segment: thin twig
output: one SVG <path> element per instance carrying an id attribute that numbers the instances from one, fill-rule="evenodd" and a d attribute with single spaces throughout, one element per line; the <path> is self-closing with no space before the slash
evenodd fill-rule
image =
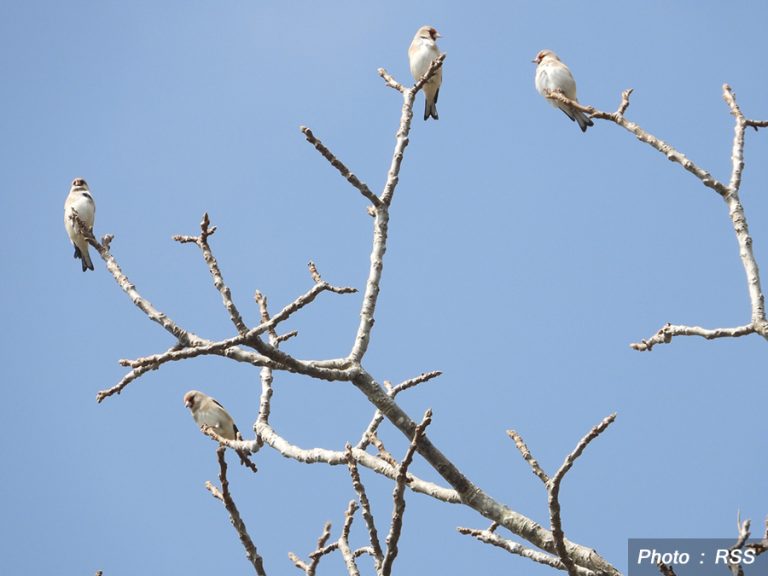
<path id="1" fill-rule="evenodd" d="M 107 235 L 103 244 L 98 242 L 92 232 L 79 217 L 77 214 L 72 214 L 72 218 L 87 241 L 94 247 L 106 264 L 108 270 L 120 287 L 137 307 L 151 320 L 159 324 L 177 340 L 185 346 L 197 346 L 202 340 L 193 333 L 182 328 L 157 309 L 145 298 L 139 293 L 135 286 L 122 271 L 109 249 L 113 236 Z"/>
<path id="2" fill-rule="evenodd" d="M 504 538 L 494 533 L 490 530 L 481 530 L 459 527 L 457 529 L 460 534 L 467 535 L 474 537 L 480 541 L 500 548 L 510 553 L 518 555 L 544 565 L 561 570 L 566 570 L 565 566 L 557 557 L 525 547 L 518 543 Z M 597 576 L 596 572 L 576 565 L 576 573 L 580 576 Z"/>
<path id="3" fill-rule="evenodd" d="M 550 92 L 548 98 L 557 100 L 586 113 L 592 118 L 602 119 L 611 121 L 635 135 L 641 141 L 649 145 L 663 154 L 671 161 L 679 164 L 686 170 L 698 178 L 706 186 L 714 190 L 723 197 L 727 194 L 727 186 L 713 177 L 710 173 L 701 168 L 683 154 L 664 141 L 657 138 L 644 130 L 637 124 L 628 120 L 624 116 L 624 112 L 628 106 L 630 90 L 622 93 L 622 102 L 617 112 L 611 113 L 602 111 L 590 106 L 583 105 L 568 98 L 559 92 Z"/>
<path id="4" fill-rule="evenodd" d="M 321 552 L 326 548 L 325 544 L 330 537 L 331 529 L 331 522 L 326 522 L 321 535 L 318 540 L 315 552 L 309 554 L 310 562 L 311 563 L 307 564 L 300 560 L 296 555 L 289 551 L 289 557 L 294 564 L 305 572 L 306 576 L 314 576 L 318 564 L 322 556 L 332 551 Z M 334 551 L 336 548 L 338 543 L 334 543 Z"/>
<path id="5" fill-rule="evenodd" d="M 605 418 L 580 440 L 576 447 L 566 458 L 564 462 L 552 478 L 547 484 L 551 529 L 557 554 L 571 576 L 577 576 L 575 561 L 570 556 L 566 545 L 564 532 L 562 527 L 561 510 L 559 500 L 559 493 L 561 482 L 576 460 L 583 452 L 591 441 L 598 437 L 616 418 L 615 413 Z"/>
<path id="6" fill-rule="evenodd" d="M 631 348 L 638 351 L 651 351 L 654 346 L 658 344 L 669 344 L 674 336 L 698 336 L 709 340 L 728 337 L 732 338 L 744 336 L 755 333 L 755 328 L 752 324 L 730 328 L 725 328 L 707 329 L 697 326 L 674 325 L 667 323 L 654 335 L 648 339 L 643 339 L 641 342 L 629 344 Z"/>
<path id="7" fill-rule="evenodd" d="M 366 184 L 358 179 L 356 175 L 351 172 L 319 139 L 315 137 L 311 130 L 305 126 L 301 126 L 300 129 L 307 139 L 333 167 L 337 169 L 342 176 L 376 207 L 380 206 L 381 200 L 370 190 Z"/>
<path id="8" fill-rule="evenodd" d="M 201 431 L 206 435 L 210 437 L 224 447 L 228 447 L 234 450 L 238 456 L 242 464 L 255 473 L 259 471 L 256 466 L 249 458 L 249 454 L 257 452 L 262 445 L 258 441 L 232 440 L 227 439 L 221 436 L 217 433 L 216 429 L 210 426 L 201 426 Z"/>
<path id="9" fill-rule="evenodd" d="M 512 439 L 523 457 L 530 466 L 534 474 L 541 479 L 545 485 L 550 481 L 547 475 L 540 466 L 538 462 L 534 457 L 523 440 L 522 436 L 514 430 L 508 430 L 507 432 L 508 436 Z"/>
<path id="10" fill-rule="evenodd" d="M 345 513 L 345 518 L 341 535 L 338 541 L 338 545 L 346 566 L 349 576 L 360 576 L 355 560 L 355 557 L 349 545 L 349 535 L 357 505 L 355 501 L 351 500 Z"/>
<path id="11" fill-rule="evenodd" d="M 259 576 L 266 576 L 262 559 L 257 550 L 247 530 L 229 490 L 229 483 L 227 477 L 227 465 L 225 459 L 225 448 L 221 445 L 217 450 L 217 456 L 220 468 L 219 478 L 221 483 L 221 488 L 220 497 L 230 515 L 230 521 L 237 532 L 241 542 L 245 549 L 246 555 Z"/>
<path id="12" fill-rule="evenodd" d="M 427 409 L 421 422 L 416 428 L 413 436 L 402 462 L 399 467 L 393 494 L 393 508 L 392 519 L 389 533 L 386 539 L 387 549 L 382 562 L 380 572 L 382 576 L 390 576 L 393 563 L 398 553 L 398 544 L 401 533 L 405 507 L 405 490 L 408 479 L 407 472 L 412 461 L 418 445 L 431 421 L 432 411 Z"/>
<path id="13" fill-rule="evenodd" d="M 394 467 L 398 466 L 397 462 L 393 455 L 388 451 L 384 445 L 383 441 L 375 434 L 370 434 L 368 438 L 368 442 L 376 448 L 378 453 L 379 458 L 380 458 Z"/>
<path id="14" fill-rule="evenodd" d="M 183 243 L 195 243 L 201 250 L 205 261 L 214 280 L 214 285 L 221 295 L 223 303 L 233 323 L 240 334 L 244 334 L 248 332 L 248 328 L 243 320 L 239 311 L 233 301 L 230 289 L 224 281 L 222 274 L 208 242 L 208 238 L 215 233 L 217 226 L 210 226 L 209 214 L 205 212 L 200 224 L 201 232 L 200 236 L 187 236 L 177 235 L 173 236 L 173 240 Z"/>
<path id="15" fill-rule="evenodd" d="M 347 463 L 353 486 L 358 496 L 363 518 L 367 527 L 372 550 L 372 554 L 376 568 L 378 574 L 381 570 L 381 564 L 383 560 L 383 554 L 379 540 L 378 533 L 364 485 L 362 483 L 355 459 L 354 458 L 351 445 L 347 443 L 345 448 L 345 452 L 347 456 Z"/>

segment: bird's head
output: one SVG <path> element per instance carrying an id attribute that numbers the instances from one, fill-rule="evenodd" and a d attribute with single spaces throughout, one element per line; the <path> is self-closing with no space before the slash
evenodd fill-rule
<path id="1" fill-rule="evenodd" d="M 559 57 L 551 50 L 546 49 L 540 51 L 532 61 L 532 62 L 536 64 L 540 64 L 545 58 L 552 58 L 559 61 Z"/>
<path id="2" fill-rule="evenodd" d="M 184 396 L 184 406 L 193 411 L 198 404 L 199 404 L 200 398 L 201 393 L 195 390 L 192 390 L 187 392 Z"/>
<path id="3" fill-rule="evenodd" d="M 439 33 L 434 27 L 428 26 L 422 26 L 417 33 L 417 37 L 418 36 L 425 39 L 435 40 L 441 37 Z"/>

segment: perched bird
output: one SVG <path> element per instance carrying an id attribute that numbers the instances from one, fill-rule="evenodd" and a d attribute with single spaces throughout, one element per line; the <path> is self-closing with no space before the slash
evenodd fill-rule
<path id="1" fill-rule="evenodd" d="M 66 199 L 64 207 L 64 216 L 65 228 L 74 247 L 74 258 L 81 258 L 83 271 L 94 269 L 89 253 L 88 242 L 80 231 L 78 225 L 70 218 L 73 209 L 85 225 L 89 228 L 93 227 L 95 215 L 95 204 L 85 180 L 81 178 L 75 178 L 72 182 L 70 191 Z"/>
<path id="2" fill-rule="evenodd" d="M 242 440 L 240 433 L 232 418 L 220 403 L 213 398 L 199 391 L 191 390 L 186 393 L 184 397 L 184 404 L 191 412 L 194 420 L 200 427 L 208 426 L 214 429 L 219 436 L 229 440 Z"/>
<path id="3" fill-rule="evenodd" d="M 243 440 L 242 436 L 230 415 L 218 401 L 200 391 L 190 390 L 184 396 L 184 404 L 190 411 L 195 421 L 201 428 L 205 426 L 211 427 L 220 436 L 228 440 Z M 257 472 L 257 467 L 249 460 L 247 451 L 236 450 L 242 464 L 250 468 L 253 472 Z"/>
<path id="4" fill-rule="evenodd" d="M 411 73 L 416 81 L 425 75 L 432 63 L 441 54 L 435 40 L 441 36 L 434 27 L 428 26 L 422 26 L 416 33 L 410 46 L 408 52 Z M 442 80 L 442 67 L 422 86 L 425 97 L 425 104 L 424 121 L 431 117 L 437 120 L 438 116 L 436 105 Z"/>
<path id="5" fill-rule="evenodd" d="M 571 100 L 578 102 L 575 81 L 570 70 L 552 50 L 541 50 L 532 62 L 537 64 L 535 79 L 535 85 L 537 90 L 542 96 L 547 97 L 549 92 L 559 92 Z M 576 121 L 583 133 L 590 126 L 594 125 L 593 121 L 581 111 L 573 108 L 562 102 L 553 99 L 547 98 L 552 105 L 562 110 L 572 121 Z"/>

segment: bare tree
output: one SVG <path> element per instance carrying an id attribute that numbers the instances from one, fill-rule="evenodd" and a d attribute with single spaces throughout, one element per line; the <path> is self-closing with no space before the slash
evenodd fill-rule
<path id="1" fill-rule="evenodd" d="M 256 291 L 255 298 L 261 312 L 258 326 L 246 325 L 208 242 L 216 230 L 205 213 L 197 236 L 174 236 L 177 242 L 195 244 L 200 250 L 237 334 L 216 342 L 190 332 L 156 309 L 127 278 L 110 251 L 111 235 L 97 241 L 91 231 L 84 231 L 120 287 L 143 313 L 171 334 L 176 343 L 166 351 L 137 359 L 119 361 L 130 370 L 114 387 L 98 392 L 98 403 L 118 393 L 147 372 L 171 363 L 201 356 L 220 356 L 260 368 L 261 396 L 252 439 L 235 441 L 219 437 L 213 429 L 203 430 L 219 443 L 220 489 L 208 482 L 209 492 L 223 503 L 257 575 L 268 573 L 230 492 L 224 447 L 252 455 L 268 447 L 297 462 L 347 466 L 350 478 L 350 494 L 355 494 L 345 510 L 343 526 L 334 541 L 330 522 L 325 525 L 315 547 L 304 560 L 290 552 L 290 561 L 308 576 L 315 574 L 320 561 L 329 554 L 339 551 L 350 576 L 361 573 L 356 562 L 362 555 L 371 557 L 376 574 L 391 575 L 402 531 L 408 489 L 441 501 L 466 506 L 491 523 L 487 529 L 459 527 L 460 533 L 545 565 L 568 572 L 570 576 L 619 575 L 619 571 L 588 546 L 567 540 L 558 496 L 563 480 L 583 451 L 609 427 L 617 415 L 609 415 L 587 432 L 553 475 L 546 474 L 519 433 L 511 430 L 507 434 L 545 487 L 550 520 L 547 528 L 488 495 L 433 444 L 426 431 L 434 415 L 428 410 L 418 423 L 399 406 L 397 395 L 441 375 L 439 371 L 426 372 L 396 385 L 379 381 L 365 366 L 383 273 L 391 206 L 399 183 L 400 169 L 409 140 L 414 98 L 423 85 L 444 64 L 445 54 L 435 60 L 426 75 L 411 87 L 404 86 L 382 69 L 378 70 L 386 85 L 400 93 L 404 101 L 384 190 L 376 195 L 306 127 L 300 128 L 309 143 L 369 202 L 368 211 L 373 220 L 370 265 L 360 311 L 360 320 L 351 350 L 346 357 L 304 361 L 285 352 L 279 346 L 298 332 L 280 332 L 281 325 L 315 301 L 324 291 L 341 295 L 356 292 L 356 288 L 336 286 L 323 279 L 314 263 L 308 263 L 312 286 L 279 311 L 270 311 L 266 296 Z M 631 90 L 624 91 L 619 109 L 611 114 L 570 101 L 561 94 L 551 93 L 549 97 L 562 100 L 594 117 L 624 128 L 690 172 L 724 199 L 738 240 L 750 294 L 751 321 L 741 327 L 712 329 L 666 324 L 656 335 L 631 347 L 649 351 L 657 344 L 670 342 L 674 336 L 697 335 L 707 339 L 756 333 L 768 339 L 768 330 L 758 268 L 752 250 L 744 210 L 739 199 L 746 127 L 768 127 L 768 122 L 748 120 L 738 108 L 733 92 L 726 84 L 723 94 L 736 121 L 730 183 L 723 184 L 668 144 L 654 137 L 625 117 Z M 356 444 L 342 448 L 303 448 L 288 441 L 270 423 L 273 377 L 284 371 L 319 380 L 349 382 L 365 395 L 375 411 Z M 391 510 L 383 541 L 384 526 L 377 521 L 359 472 L 361 466 L 394 481 Z M 400 461 L 388 452 L 377 432 L 385 419 L 408 439 L 409 445 Z M 417 454 L 444 480 L 444 484 L 428 482 L 408 470 Z M 350 534 L 359 510 L 369 545 L 358 548 L 350 546 Z M 749 531 L 749 523 L 739 524 L 738 546 L 745 546 Z M 515 540 L 498 532 L 504 528 Z"/>

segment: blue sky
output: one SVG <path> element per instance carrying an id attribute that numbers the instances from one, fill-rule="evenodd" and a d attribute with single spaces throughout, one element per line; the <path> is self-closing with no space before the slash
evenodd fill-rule
<path id="1" fill-rule="evenodd" d="M 713 191 L 620 128 L 599 120 L 585 135 L 534 91 L 532 58 L 543 47 L 557 51 L 576 76 L 581 102 L 614 111 L 624 88 L 635 88 L 627 116 L 723 180 L 729 179 L 733 121 L 722 98 L 722 83 L 730 83 L 747 117 L 768 119 L 768 83 L 757 65 L 766 51 L 764 3 L 687 2 L 475 2 L 337 2 L 59 2 L 31 0 L 0 5 L 1 138 L 4 280 L 0 289 L 6 328 L 0 333 L 6 425 L 0 444 L 5 479 L 0 486 L 0 573 L 112 575 L 246 573 L 250 570 L 223 508 L 203 487 L 217 476 L 214 442 L 199 433 L 181 400 L 185 390 L 203 389 L 224 404 L 247 432 L 258 410 L 258 370 L 215 358 L 178 363 L 149 374 L 98 406 L 94 395 L 118 382 L 125 371 L 116 361 L 163 351 L 174 343 L 134 307 L 96 258 L 96 272 L 81 273 L 63 228 L 62 207 L 72 177 L 85 176 L 97 201 L 96 234 L 114 233 L 113 255 L 144 296 L 184 327 L 212 340 L 234 333 L 197 248 L 170 241 L 173 234 L 194 234 L 205 210 L 218 228 L 211 246 L 248 324 L 259 321 L 252 294 L 260 289 L 276 310 L 311 286 L 305 263 L 313 259 L 328 282 L 364 288 L 372 231 L 365 201 L 305 141 L 297 127 L 307 124 L 372 190 L 381 191 L 389 164 L 402 101 L 375 73 L 382 66 L 401 81 L 410 81 L 405 51 L 417 27 L 430 23 L 441 32 L 446 59 L 438 122 L 421 122 L 421 95 L 393 207 L 380 301 L 366 368 L 379 380 L 396 382 L 436 368 L 445 375 L 399 397 L 414 419 L 432 407 L 431 438 L 469 477 L 493 496 L 537 521 L 548 524 L 545 491 L 504 433 L 511 428 L 520 432 L 546 470 L 553 473 L 582 435 L 609 413 L 618 412 L 616 423 L 588 449 L 565 480 L 561 494 L 566 534 L 624 570 L 628 537 L 732 537 L 737 511 L 759 528 L 767 512 L 765 341 L 757 337 L 716 341 L 681 339 L 643 355 L 627 345 L 650 336 L 665 322 L 713 327 L 742 325 L 750 320 L 746 282 L 725 205 Z M 265 450 L 257 456 L 259 475 L 231 466 L 231 488 L 270 574 L 291 573 L 287 551 L 307 556 L 327 519 L 338 535 L 344 509 L 354 495 L 345 469 L 302 465 Z M 552 573 L 456 533 L 455 526 L 488 527 L 475 513 L 410 494 L 396 573 Z M 275 429 L 296 445 L 337 449 L 358 438 L 374 411 L 352 386 L 277 374 L 272 416 Z M 301 358 L 343 357 L 352 345 L 361 301 L 359 296 L 324 295 L 285 326 L 301 332 L 284 349 Z M 767 134 L 749 131 L 741 195 L 760 265 L 768 253 Z M 381 527 L 387 525 L 392 484 L 363 473 Z M 381 435 L 393 454 L 403 455 L 406 443 L 390 426 Z M 337 557 L 323 561 L 320 574 L 341 572 Z M 413 471 L 438 481 L 418 458 Z M 359 517 L 353 545 L 365 542 Z"/>

